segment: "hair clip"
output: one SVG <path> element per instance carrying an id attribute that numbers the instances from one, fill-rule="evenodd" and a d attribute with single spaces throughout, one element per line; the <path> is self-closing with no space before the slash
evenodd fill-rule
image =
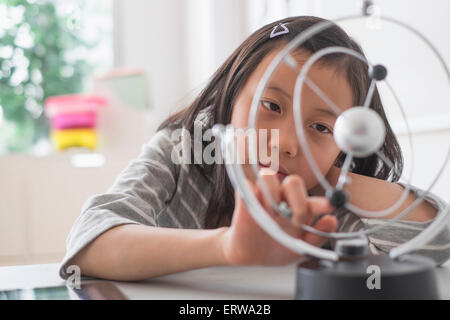
<path id="1" fill-rule="evenodd" d="M 290 23 L 279 23 L 278 25 L 274 26 L 271 32 L 270 37 L 271 38 L 275 37 L 280 35 L 289 33 L 289 29 L 285 26 Z M 278 27 L 282 27 L 283 29 L 277 32 L 274 31 L 276 31 Z"/>

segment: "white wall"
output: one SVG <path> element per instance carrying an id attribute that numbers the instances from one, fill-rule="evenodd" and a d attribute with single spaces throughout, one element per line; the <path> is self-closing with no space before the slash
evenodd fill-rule
<path id="1" fill-rule="evenodd" d="M 185 42 L 187 53 L 184 57 L 185 73 L 186 79 L 185 83 L 187 92 L 199 92 L 211 76 L 248 35 L 247 16 L 247 9 L 246 2 L 241 0 L 191 0 L 184 2 L 185 12 Z"/>
<path id="2" fill-rule="evenodd" d="M 181 97 L 185 91 L 185 68 L 183 61 L 185 41 L 183 33 L 184 25 L 183 2 L 178 0 L 151 1 L 133 0 L 116 0 L 117 33 L 116 38 L 118 44 L 117 61 L 119 67 L 134 67 L 141 68 L 148 73 L 149 82 L 150 99 L 157 112 L 151 112 L 156 118 L 164 117 L 173 106 Z"/>

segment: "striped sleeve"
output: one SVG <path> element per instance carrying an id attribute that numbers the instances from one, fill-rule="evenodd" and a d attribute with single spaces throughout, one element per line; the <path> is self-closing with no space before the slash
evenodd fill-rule
<path id="1" fill-rule="evenodd" d="M 60 276 L 65 279 L 68 277 L 66 269 L 70 261 L 78 252 L 104 232 L 113 227 L 124 224 L 141 224 L 151 226 L 157 226 L 157 216 L 168 204 L 176 191 L 179 167 L 171 161 L 171 154 L 174 147 L 170 137 L 170 132 L 166 129 L 158 132 L 142 147 L 138 158 L 130 162 L 126 169 L 121 172 L 107 192 L 90 197 L 83 205 L 80 215 L 75 222 L 66 241 L 66 254 L 60 265 Z"/>
<path id="2" fill-rule="evenodd" d="M 379 252 L 384 253 L 388 253 L 393 248 L 408 241 L 416 236 L 428 227 L 435 219 L 423 222 L 400 220 L 392 224 L 374 232 L 368 235 L 369 242 L 371 250 L 375 253 Z M 445 263 L 450 257 L 450 228 L 447 226 L 427 244 L 411 253 L 422 255 L 430 258 L 438 265 Z M 359 228 L 369 229 L 381 224 L 387 223 L 388 219 L 368 218 L 361 218 L 359 222 L 355 222 L 354 230 Z M 428 193 L 424 200 L 433 206 L 438 212 L 442 212 L 447 203 L 434 194 Z M 410 185 L 410 189 L 414 192 L 416 196 L 420 196 L 423 190 Z"/>

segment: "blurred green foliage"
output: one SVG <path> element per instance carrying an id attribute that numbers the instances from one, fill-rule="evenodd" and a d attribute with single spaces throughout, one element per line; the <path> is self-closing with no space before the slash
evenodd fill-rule
<path id="1" fill-rule="evenodd" d="M 81 92 L 85 77 L 91 72 L 92 68 L 84 59 L 67 59 L 70 53 L 81 48 L 90 48 L 96 44 L 84 42 L 77 34 L 80 16 L 74 13 L 62 14 L 58 13 L 54 1 L 44 0 L 0 0 L 0 107 L 0 153 L 21 152 L 26 152 L 38 141 L 49 136 L 49 122 L 43 111 L 45 99 L 50 96 Z M 83 1 L 76 1 L 78 8 L 82 8 Z M 2 15 L 8 19 L 1 21 Z M 3 113 L 3 122 L 1 118 Z"/>

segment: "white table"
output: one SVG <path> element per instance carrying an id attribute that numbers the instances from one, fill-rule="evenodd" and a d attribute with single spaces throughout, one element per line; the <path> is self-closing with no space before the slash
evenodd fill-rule
<path id="1" fill-rule="evenodd" d="M 112 282 L 130 299 L 292 299 L 295 291 L 296 264 L 280 267 L 218 267 L 201 269 L 164 276 L 140 282 Z M 40 287 L 64 285 L 65 281 L 58 276 L 58 264 L 42 264 L 40 265 L 28 265 L 0 267 L 0 290 L 14 289 L 28 287 Z M 443 299 L 450 299 L 450 260 L 445 264 L 436 270 L 439 288 Z"/>

